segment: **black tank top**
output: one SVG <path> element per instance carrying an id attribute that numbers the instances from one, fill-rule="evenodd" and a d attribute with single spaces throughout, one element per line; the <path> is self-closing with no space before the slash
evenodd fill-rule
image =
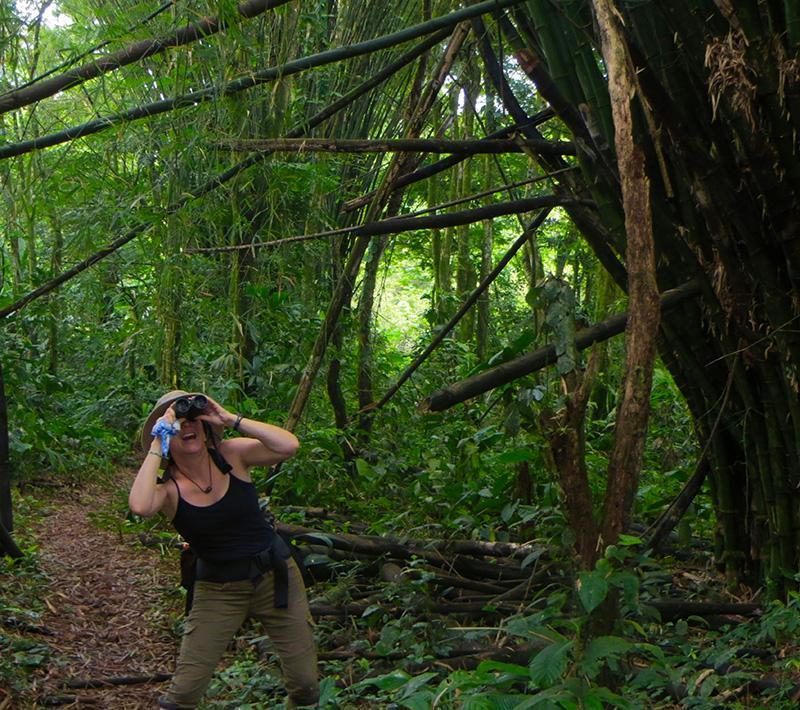
<path id="1" fill-rule="evenodd" d="M 190 545 L 198 557 L 209 562 L 225 562 L 252 557 L 272 544 L 275 533 L 268 524 L 259 506 L 255 485 L 229 474 L 229 488 L 221 499 L 209 506 L 195 506 L 183 499 L 178 488 L 178 501 L 176 513 L 173 519 L 173 526 Z"/>

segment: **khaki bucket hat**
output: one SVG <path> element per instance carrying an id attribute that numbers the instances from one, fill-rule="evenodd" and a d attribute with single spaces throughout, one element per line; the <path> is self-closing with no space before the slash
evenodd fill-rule
<path id="1" fill-rule="evenodd" d="M 156 422 L 166 411 L 172 403 L 183 397 L 192 397 L 198 395 L 207 396 L 203 393 L 199 392 L 188 392 L 181 390 L 173 390 L 161 396 L 157 401 L 154 407 L 144 422 L 140 435 L 140 444 L 143 451 L 147 451 L 151 444 L 153 438 L 151 432 Z M 221 440 L 224 428 L 220 425 L 215 425 L 212 427 L 217 441 Z"/>

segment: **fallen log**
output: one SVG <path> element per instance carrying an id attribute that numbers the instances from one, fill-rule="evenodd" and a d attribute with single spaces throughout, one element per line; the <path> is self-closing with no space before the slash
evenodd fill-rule
<path id="1" fill-rule="evenodd" d="M 643 605 L 656 609 L 664 621 L 696 616 L 730 615 L 739 616 L 752 616 L 758 614 L 761 610 L 761 605 L 756 603 L 737 603 L 692 601 L 676 599 L 663 599 L 644 602 Z"/>
<path id="2" fill-rule="evenodd" d="M 379 610 L 393 617 L 398 617 L 414 613 L 422 615 L 434 614 L 441 615 L 464 615 L 472 617 L 483 617 L 509 615 L 520 612 L 519 605 L 504 603 L 490 606 L 483 602 L 471 602 L 461 603 L 457 602 L 445 603 L 435 602 L 427 603 L 422 601 L 412 609 L 404 607 L 391 606 L 378 603 L 356 603 L 337 605 L 321 603 L 312 603 L 308 606 L 313 617 L 332 617 L 345 618 L 357 616 L 361 618 L 368 609 Z"/>
<path id="3" fill-rule="evenodd" d="M 299 541 L 318 545 L 322 542 L 330 543 L 331 548 L 350 553 L 375 557 L 384 556 L 400 560 L 423 559 L 429 564 L 465 575 L 485 579 L 501 580 L 506 579 L 522 580 L 531 577 L 531 572 L 509 564 L 491 563 L 446 549 L 429 550 L 421 546 L 403 545 L 396 541 L 372 536 L 360 536 L 345 534 L 324 533 L 299 526 L 278 522 L 277 529 L 280 534 Z"/>
<path id="4" fill-rule="evenodd" d="M 346 544 L 352 545 L 353 551 L 364 551 L 374 554 L 382 554 L 400 549 L 417 551 L 437 551 L 444 555 L 470 555 L 503 558 L 522 559 L 533 553 L 540 553 L 545 556 L 543 546 L 525 543 L 493 542 L 459 539 L 428 539 L 410 538 L 404 539 L 381 536 L 358 535 L 342 533 L 329 533 L 290 523 L 277 522 L 278 532 L 293 538 L 299 538 L 304 535 L 321 535 L 341 540 L 343 546 L 339 549 L 347 549 Z M 314 542 L 319 543 L 319 537 Z"/>
<path id="5" fill-rule="evenodd" d="M 540 644 L 532 643 L 519 646 L 508 645 L 487 647 L 479 647 L 474 644 L 456 647 L 441 653 L 437 653 L 434 659 L 420 663 L 414 663 L 409 665 L 416 671 L 420 667 L 443 661 L 452 661 L 459 662 L 467 658 L 508 662 L 517 662 L 511 659 L 524 659 L 520 661 L 526 665 L 531 656 L 545 646 L 546 642 L 542 641 Z M 384 654 L 368 651 L 345 649 L 335 649 L 330 651 L 322 651 L 318 653 L 318 659 L 327 661 L 336 660 L 365 659 L 375 661 L 393 661 L 404 660 L 408 658 L 408 651 L 391 652 Z M 410 668 L 408 664 L 404 664 L 404 668 Z"/>
<path id="6" fill-rule="evenodd" d="M 381 578 L 388 582 L 398 582 L 408 579 L 420 579 L 425 578 L 430 584 L 438 586 L 453 587 L 493 594 L 504 594 L 508 591 L 499 585 L 471 579 L 449 575 L 433 574 L 425 570 L 413 569 L 404 569 L 393 563 L 386 563 L 381 570 Z"/>

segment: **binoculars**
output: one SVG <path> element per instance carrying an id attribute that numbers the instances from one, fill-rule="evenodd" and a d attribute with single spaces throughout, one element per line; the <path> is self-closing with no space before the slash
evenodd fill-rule
<path id="1" fill-rule="evenodd" d="M 177 418 L 181 418 L 189 420 L 194 420 L 200 415 L 205 413 L 208 406 L 208 399 L 204 396 L 199 394 L 192 397 L 181 397 L 174 402 L 173 407 Z"/>

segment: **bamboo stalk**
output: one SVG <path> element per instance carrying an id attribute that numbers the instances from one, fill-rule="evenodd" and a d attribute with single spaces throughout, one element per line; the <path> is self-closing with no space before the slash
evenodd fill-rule
<path id="1" fill-rule="evenodd" d="M 4 372 L 3 364 L 0 359 L 0 524 L 9 532 L 13 532 L 13 511 L 11 491 L 11 470 L 9 438 L 8 404 L 5 391 Z"/>
<path id="2" fill-rule="evenodd" d="M 263 139 L 235 140 L 217 144 L 216 148 L 245 151 L 293 152 L 302 153 L 324 152 L 345 153 L 379 153 L 402 152 L 446 153 L 467 155 L 521 153 L 529 150 L 539 154 L 560 155 L 575 155 L 575 145 L 568 141 L 530 140 L 479 140 L 388 139 L 384 140 L 313 138 L 287 139 Z"/>
<path id="3" fill-rule="evenodd" d="M 451 213 L 414 218 L 401 216 L 375 222 L 369 222 L 355 227 L 309 235 L 303 235 L 270 241 L 220 247 L 193 248 L 184 250 L 185 254 L 218 253 L 249 249 L 268 248 L 344 234 L 366 238 L 417 230 L 442 228 L 463 225 L 503 216 L 528 212 L 547 207 L 565 206 L 574 204 L 575 200 L 549 195 L 538 197 L 507 201 Z"/>
<path id="4" fill-rule="evenodd" d="M 68 59 L 24 83 L 17 86 L 13 89 L 0 95 L 1 99 L 8 93 L 19 91 L 33 85 L 41 82 L 48 77 L 67 68 L 76 64 L 90 55 L 111 44 L 111 40 L 103 40 L 95 45 Z M 127 27 L 125 31 L 126 34 L 133 34 L 139 26 L 143 26 L 163 12 L 175 5 L 177 0 L 167 0 L 167 1 L 136 23 Z"/>
<path id="5" fill-rule="evenodd" d="M 389 402 L 394 395 L 452 330 L 458 323 L 463 316 L 479 299 L 523 245 L 532 237 L 550 212 L 549 208 L 543 210 L 513 244 L 491 272 L 490 271 L 478 286 L 445 326 L 440 330 L 431 342 L 412 362 L 378 402 L 373 405 L 370 409 L 379 409 Z"/>
<path id="6" fill-rule="evenodd" d="M 440 173 L 464 160 L 468 156 L 453 155 L 403 175 L 398 178 L 396 185 L 396 190 Z M 344 203 L 341 208 L 344 212 L 355 210 L 369 203 L 376 192 L 372 191 L 366 194 L 350 200 Z M 483 140 L 501 139 L 521 129 L 521 125 L 513 124 L 486 136 Z M 554 114 L 549 108 L 530 118 L 531 125 L 538 125 L 552 118 Z"/>
<path id="7" fill-rule="evenodd" d="M 427 38 L 380 71 L 344 95 L 337 101 L 323 109 L 288 133 L 288 137 L 298 137 L 325 121 L 383 82 L 447 36 L 447 30 L 441 30 Z M 13 303 L 0 310 L 0 321 L 18 311 L 33 301 L 57 288 L 64 283 L 106 257 L 151 228 L 155 224 L 160 222 L 164 215 L 155 219 L 140 222 L 106 247 L 54 278 L 29 292 Z M 165 208 L 164 214 L 168 215 L 181 209 L 190 202 L 214 190 L 263 160 L 268 154 L 262 153 L 251 155 L 222 173 L 212 178 L 199 187 L 189 192 Z"/>
<path id="8" fill-rule="evenodd" d="M 549 345 L 542 348 L 436 391 L 427 397 L 420 405 L 420 410 L 424 412 L 436 412 L 441 411 L 555 363 L 557 359 L 557 353 L 554 345 Z M 594 326 L 579 331 L 575 338 L 575 348 L 582 351 L 594 344 L 624 332 L 626 326 L 628 314 L 622 313 L 613 316 Z M 663 293 L 660 300 L 662 310 L 666 311 L 699 294 L 699 285 L 693 281 Z"/>
<path id="9" fill-rule="evenodd" d="M 541 139 L 542 135 L 533 126 L 529 125 L 530 119 L 516 97 L 504 74 L 490 42 L 482 19 L 478 17 L 472 21 L 475 33 L 479 40 L 478 47 L 485 69 L 497 95 L 514 121 L 519 125 L 522 133 L 526 138 Z M 608 232 L 592 212 L 577 204 L 567 208 L 567 212 L 589 242 L 598 258 L 604 267 L 612 276 L 617 284 L 624 289 L 626 285 L 627 277 L 624 268 L 610 246 L 613 242 Z M 575 177 L 568 173 L 563 180 L 562 192 L 572 194 L 578 197 L 588 197 L 588 192 Z M 546 171 L 551 172 L 568 167 L 562 159 L 543 156 L 540 160 Z"/>
<path id="10" fill-rule="evenodd" d="M 4 93 L 0 98 L 0 114 L 34 103 L 97 77 L 151 56 L 165 52 L 169 48 L 185 45 L 219 32 L 231 24 L 218 17 L 206 17 L 166 35 L 135 42 L 115 52 L 101 56 L 52 78 L 36 82 L 31 85 Z M 286 3 L 290 0 L 247 0 L 238 5 L 236 9 L 241 18 L 250 19 Z"/>
<path id="11" fill-rule="evenodd" d="M 328 342 L 337 325 L 341 311 L 349 299 L 365 253 L 369 245 L 370 237 L 362 234 L 355 240 L 341 274 L 334 288 L 324 321 L 315 341 L 310 355 L 304 368 L 286 419 L 286 429 L 293 431 L 303 412 L 327 348 Z M 455 25 L 446 49 L 434 73 L 434 78 L 417 104 L 406 128 L 406 137 L 413 138 L 418 137 L 427 116 L 468 31 L 468 26 L 464 21 Z M 378 189 L 367 211 L 366 222 L 376 220 L 387 205 L 405 164 L 405 157 L 394 155 Z"/>
<path id="12" fill-rule="evenodd" d="M 385 49 L 454 26 L 463 21 L 482 14 L 518 3 L 523 0 L 485 0 L 479 3 L 414 26 L 370 40 L 304 57 L 242 77 L 220 86 L 212 86 L 175 97 L 143 105 L 30 140 L 0 146 L 0 159 L 5 159 L 98 133 L 114 126 L 197 105 L 231 95 L 314 68 Z"/>

